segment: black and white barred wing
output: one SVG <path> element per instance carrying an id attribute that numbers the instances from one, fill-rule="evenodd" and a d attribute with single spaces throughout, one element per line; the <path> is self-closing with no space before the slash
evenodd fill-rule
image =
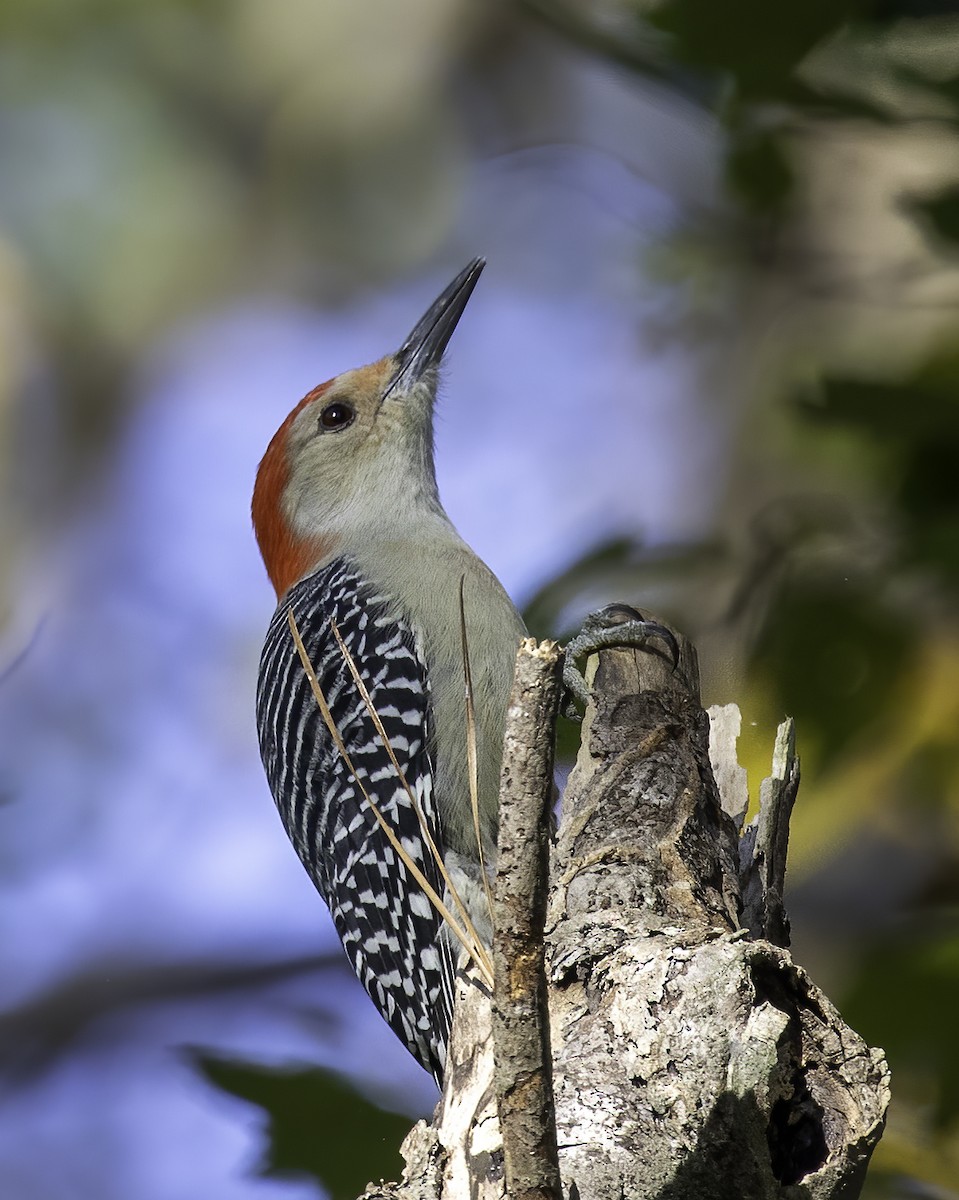
<path id="1" fill-rule="evenodd" d="M 266 774 L 289 837 L 327 904 L 354 971 L 386 1020 L 422 1065 L 440 1079 L 451 1018 L 454 964 L 440 916 L 394 850 L 358 784 L 359 780 L 404 847 L 440 897 L 444 890 L 441 876 L 423 836 L 420 821 L 358 689 L 330 624 L 332 618 L 365 684 L 404 777 L 416 797 L 435 844 L 443 848 L 432 788 L 433 775 L 429 752 L 431 712 L 425 668 L 410 627 L 390 615 L 346 561 L 340 559 L 293 587 L 279 607 L 270 626 L 261 658 L 257 703 L 259 739 Z M 355 778 L 327 729 L 292 638 L 287 615 L 290 608 L 354 770 Z"/>

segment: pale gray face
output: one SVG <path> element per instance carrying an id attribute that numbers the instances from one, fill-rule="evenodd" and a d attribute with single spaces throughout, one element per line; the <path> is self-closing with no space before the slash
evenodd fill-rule
<path id="1" fill-rule="evenodd" d="M 424 514 L 442 514 L 436 489 L 433 459 L 433 415 L 438 367 L 447 344 L 483 268 L 483 260 L 475 259 L 457 276 L 430 307 L 397 352 L 369 365 L 347 372 L 313 390 L 294 408 L 271 442 L 258 470 L 253 500 L 253 520 L 264 561 L 279 595 L 311 566 L 351 539 L 375 536 L 398 537 L 399 531 Z"/>
<path id="2" fill-rule="evenodd" d="M 288 432 L 286 448 L 288 479 L 282 504 L 292 528 L 309 537 L 317 528 L 333 533 L 345 523 L 353 525 L 367 508 L 372 519 L 381 520 L 385 505 L 402 502 L 402 494 L 427 468 L 432 485 L 433 406 L 435 397 L 436 372 L 434 367 L 405 390 L 392 385 L 399 369 L 396 356 L 388 356 L 375 363 L 340 375 L 307 401 L 295 415 Z"/>

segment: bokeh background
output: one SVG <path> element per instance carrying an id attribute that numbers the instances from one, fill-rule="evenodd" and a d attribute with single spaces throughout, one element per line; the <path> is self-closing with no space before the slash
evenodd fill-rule
<path id="1" fill-rule="evenodd" d="M 613 599 L 637 601 L 683 626 L 700 644 L 707 701 L 742 705 L 742 757 L 758 790 L 781 716 L 795 716 L 805 776 L 794 820 L 788 891 L 796 954 L 866 1038 L 888 1050 L 895 1102 L 868 1180 L 868 1200 L 959 1197 L 959 4 L 937 0 L 298 0 L 3 0 L 0 18 L 0 1195 L 6 1200 L 299 1200 L 355 1196 L 369 1178 L 397 1175 L 399 1137 L 435 1095 L 346 971 L 326 914 L 285 840 L 257 760 L 252 711 L 258 649 L 274 603 L 248 527 L 255 464 L 282 416 L 316 382 L 394 349 L 438 290 L 476 252 L 490 263 L 451 346 L 438 432 L 441 489 L 454 522 L 503 579 L 538 634 L 568 635 L 588 610 Z"/>

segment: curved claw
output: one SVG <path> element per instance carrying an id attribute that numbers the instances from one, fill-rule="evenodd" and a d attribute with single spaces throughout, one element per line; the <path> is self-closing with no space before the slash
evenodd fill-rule
<path id="1" fill-rule="evenodd" d="M 674 672 L 679 665 L 680 647 L 674 632 L 660 623 L 643 619 L 635 610 L 623 605 L 614 605 L 588 617 L 581 632 L 566 646 L 562 679 L 569 696 L 563 714 L 574 719 L 580 719 L 574 704 L 587 705 L 590 693 L 577 661 L 602 649 L 617 647 L 645 648 L 649 639 L 658 639 L 667 645 Z"/>

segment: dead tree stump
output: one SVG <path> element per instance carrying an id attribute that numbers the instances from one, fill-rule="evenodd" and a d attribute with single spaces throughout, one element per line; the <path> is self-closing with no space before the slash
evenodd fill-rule
<path id="1" fill-rule="evenodd" d="M 735 756 L 736 710 L 717 710 L 711 717 L 700 706 L 695 650 L 680 638 L 680 665 L 650 649 L 608 649 L 592 660 L 592 702 L 584 719 L 581 751 L 564 794 L 559 834 L 551 856 L 544 964 L 548 987 L 550 1063 L 562 1194 L 572 1200 L 850 1200 L 859 1194 L 870 1156 L 881 1134 L 889 1099 L 889 1074 L 882 1051 L 868 1047 L 790 956 L 783 890 L 789 814 L 799 785 L 791 722 L 779 729 L 771 778 L 763 784 L 759 817 L 742 833 L 746 792 Z M 497 1116 L 489 997 L 464 975 L 457 1004 L 446 1085 L 432 1124 L 419 1122 L 403 1145 L 408 1166 L 401 1184 L 370 1187 L 365 1200 L 504 1200 L 504 1144 Z M 529 642 L 520 651 L 510 719 L 513 724 L 527 722 L 555 658 Z M 529 656 L 539 656 L 543 677 L 530 676 Z M 552 739 L 552 722 L 535 736 Z"/>

